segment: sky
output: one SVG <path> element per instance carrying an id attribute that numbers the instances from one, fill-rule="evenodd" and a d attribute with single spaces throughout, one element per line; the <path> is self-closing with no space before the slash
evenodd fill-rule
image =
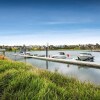
<path id="1" fill-rule="evenodd" d="M 24 45 L 22 44 L 29 45 L 46 45 L 47 43 L 51 45 L 65 45 L 88 44 L 93 44 L 100 43 L 100 0 L 0 0 L 0 45 Z"/>

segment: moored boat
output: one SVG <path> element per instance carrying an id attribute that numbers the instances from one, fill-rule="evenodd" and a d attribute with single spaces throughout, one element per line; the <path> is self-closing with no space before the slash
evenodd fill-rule
<path id="1" fill-rule="evenodd" d="M 18 54 L 26 57 L 28 58 L 31 58 L 31 56 L 34 56 L 29 52 L 21 52 Z"/>
<path id="2" fill-rule="evenodd" d="M 87 60 L 94 60 L 94 55 L 93 57 L 91 53 L 81 53 L 77 56 L 78 58 L 78 60 L 86 61 Z"/>
<path id="3" fill-rule="evenodd" d="M 64 52 L 58 52 L 58 54 L 52 56 L 52 58 L 62 59 L 66 59 L 66 56 Z"/>

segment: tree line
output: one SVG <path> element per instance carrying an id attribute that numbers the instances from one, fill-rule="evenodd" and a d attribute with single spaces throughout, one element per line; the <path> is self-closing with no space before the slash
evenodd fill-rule
<path id="1" fill-rule="evenodd" d="M 51 50 L 58 50 L 62 49 L 75 50 L 100 50 L 100 44 L 96 43 L 97 44 L 85 44 L 81 45 L 83 44 L 75 45 L 48 45 L 48 49 Z M 18 51 L 22 49 L 23 47 L 27 49 L 26 50 L 30 51 L 31 50 L 45 50 L 46 48 L 46 46 L 44 45 L 40 46 L 42 45 L 38 45 L 24 46 L 26 45 L 20 46 L 8 46 L 2 45 L 1 44 L 0 49 L 6 49 L 6 51 L 13 51 L 18 50 Z"/>

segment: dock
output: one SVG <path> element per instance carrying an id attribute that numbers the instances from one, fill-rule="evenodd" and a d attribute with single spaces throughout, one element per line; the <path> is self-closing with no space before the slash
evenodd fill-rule
<path id="1" fill-rule="evenodd" d="M 5 54 L 6 50 L 4 49 L 0 49 L 0 53 L 1 51 L 5 57 Z"/>
<path id="2" fill-rule="evenodd" d="M 0 49 L 0 53 L 1 52 L 7 51 L 4 49 Z"/>
<path id="3" fill-rule="evenodd" d="M 100 63 L 92 62 L 85 61 L 81 61 L 74 59 L 59 59 L 47 57 L 42 57 L 34 56 L 22 55 L 18 54 L 14 54 L 14 56 L 18 56 L 22 57 L 31 58 L 43 60 L 55 62 L 63 63 L 76 65 L 85 66 L 96 68 L 100 68 Z"/>

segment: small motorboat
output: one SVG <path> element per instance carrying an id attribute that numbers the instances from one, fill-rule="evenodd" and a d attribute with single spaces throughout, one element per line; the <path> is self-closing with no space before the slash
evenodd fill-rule
<path id="1" fill-rule="evenodd" d="M 20 52 L 19 55 L 25 56 L 27 58 L 31 58 L 31 56 L 34 56 L 29 52 Z"/>
<path id="2" fill-rule="evenodd" d="M 64 52 L 58 52 L 58 54 L 52 56 L 52 58 L 62 59 L 66 59 L 66 56 Z"/>
<path id="3" fill-rule="evenodd" d="M 45 57 L 45 55 L 38 55 L 38 57 Z"/>
<path id="4" fill-rule="evenodd" d="M 87 61 L 88 60 L 93 61 L 94 59 L 94 55 L 93 57 L 91 53 L 81 53 L 77 56 L 78 58 L 78 60 Z"/>

